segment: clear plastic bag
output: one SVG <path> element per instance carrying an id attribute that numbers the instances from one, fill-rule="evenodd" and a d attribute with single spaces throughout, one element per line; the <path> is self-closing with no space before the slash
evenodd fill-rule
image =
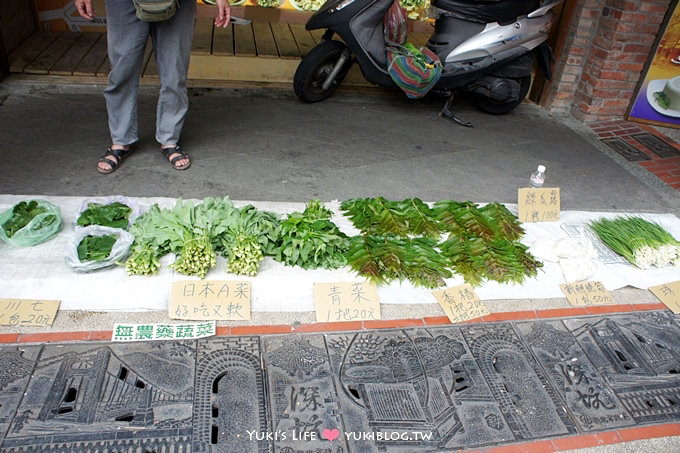
<path id="1" fill-rule="evenodd" d="M 36 200 L 24 200 L 15 204 L 12 208 L 0 213 L 0 238 L 10 245 L 18 247 L 27 247 L 39 244 L 50 239 L 60 231 L 62 224 L 62 217 L 60 208 L 57 206 L 44 200 L 34 199 Z M 36 201 L 38 207 L 45 209 L 45 211 L 33 217 L 30 222 L 18 230 L 9 238 L 3 226 L 13 218 L 15 209 L 21 203 L 29 203 L 33 201 Z"/>
<path id="2" fill-rule="evenodd" d="M 129 255 L 131 246 L 134 240 L 134 236 L 126 231 L 121 229 L 95 225 L 79 228 L 74 234 L 69 242 L 66 255 L 66 263 L 74 270 L 78 272 L 89 272 L 113 266 L 118 262 L 125 261 Z M 117 239 L 113 246 L 110 254 L 105 260 L 81 261 L 78 256 L 78 246 L 83 239 L 88 236 L 104 236 L 106 235 L 114 235 Z"/>
<path id="3" fill-rule="evenodd" d="M 107 197 L 100 197 L 83 200 L 76 214 L 73 224 L 76 230 L 84 227 L 77 224 L 78 220 L 84 211 L 88 209 L 90 203 L 94 203 L 102 205 L 107 205 L 118 202 L 127 206 L 132 210 L 128 218 L 128 228 L 133 224 L 135 220 L 141 213 L 141 209 L 135 200 L 122 196 L 111 196 Z"/>

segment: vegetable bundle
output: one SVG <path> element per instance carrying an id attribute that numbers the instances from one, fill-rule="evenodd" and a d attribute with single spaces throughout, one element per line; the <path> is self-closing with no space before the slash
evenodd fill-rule
<path id="1" fill-rule="evenodd" d="M 341 208 L 362 233 L 362 237 L 352 239 L 352 246 L 348 255 L 348 263 L 358 273 L 378 283 L 388 283 L 391 279 L 410 280 L 414 285 L 432 288 L 444 285 L 444 279 L 452 276 L 451 270 L 462 275 L 466 282 L 477 286 L 487 279 L 502 282 L 522 282 L 526 276 L 535 276 L 542 264 L 529 254 L 526 247 L 518 241 L 524 233 L 517 218 L 500 204 L 492 203 L 481 208 L 471 202 L 439 201 L 432 208 L 416 198 L 399 201 L 390 201 L 379 197 L 347 200 L 341 204 Z M 449 233 L 448 239 L 438 244 L 438 239 L 445 233 Z"/>
<path id="2" fill-rule="evenodd" d="M 346 262 L 345 253 L 349 247 L 349 238 L 331 221 L 332 211 L 328 209 L 318 200 L 310 200 L 303 212 L 294 212 L 288 215 L 281 223 L 279 231 L 279 242 L 275 252 L 274 259 L 290 266 L 299 266 L 305 269 L 314 269 L 318 268 L 335 269 L 344 266 Z"/>
<path id="3" fill-rule="evenodd" d="M 663 267 L 671 265 L 680 266 L 680 243 L 659 224 L 651 222 L 640 217 L 617 217 L 613 219 L 602 218 L 589 223 L 590 227 L 605 244 L 616 253 L 626 258 L 629 262 L 642 269 L 647 269 L 652 266 Z"/>
<path id="4" fill-rule="evenodd" d="M 207 198 L 197 206 L 191 201 L 178 200 L 172 209 L 160 209 L 155 203 L 149 211 L 138 218 L 129 230 L 135 235 L 132 254 L 126 263 L 128 273 L 134 275 L 149 275 L 157 272 L 160 265 L 159 258 L 170 251 L 178 257 L 170 267 L 183 274 L 197 276 L 204 278 L 210 269 L 216 267 L 216 257 L 215 246 L 220 245 L 220 237 L 226 230 L 236 212 L 231 201 L 226 198 Z"/>
<path id="5" fill-rule="evenodd" d="M 464 280 L 472 285 L 479 285 L 488 279 L 504 283 L 522 283 L 526 277 L 534 277 L 543 264 L 528 252 L 528 248 L 519 242 L 524 232 L 517 218 L 501 204 L 491 203 L 480 208 L 473 202 L 440 201 L 433 205 L 436 215 L 450 233 L 448 238 L 439 245 L 442 253 L 450 259 L 453 270 L 463 276 Z"/>
<path id="6" fill-rule="evenodd" d="M 274 255 L 278 236 L 278 228 L 281 220 L 278 215 L 270 212 L 257 210 L 253 205 L 247 205 L 237 210 L 236 214 L 232 217 L 232 221 L 227 225 L 227 229 L 220 239 L 220 249 L 227 260 L 227 271 L 236 274 L 254 276 L 258 271 L 259 265 L 265 255 Z"/>

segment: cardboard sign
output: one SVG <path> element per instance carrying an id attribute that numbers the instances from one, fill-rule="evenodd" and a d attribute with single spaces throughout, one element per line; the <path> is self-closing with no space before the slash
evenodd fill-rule
<path id="1" fill-rule="evenodd" d="M 648 289 L 661 300 L 672 312 L 676 314 L 680 313 L 680 280 L 652 287 Z"/>
<path id="2" fill-rule="evenodd" d="M 601 282 L 597 281 L 588 281 L 584 282 L 578 282 L 563 284 L 559 286 L 572 306 L 582 306 L 601 305 L 612 304 L 613 300 L 611 295 L 608 290 L 606 290 Z"/>
<path id="3" fill-rule="evenodd" d="M 316 308 L 316 322 L 334 322 L 368 320 L 376 320 L 381 319 L 380 308 L 376 286 L 366 282 L 347 282 L 327 283 L 314 283 L 314 297 Z"/>
<path id="4" fill-rule="evenodd" d="M 251 320 L 251 292 L 250 281 L 192 280 L 185 280 L 172 283 L 169 307 L 169 317 L 174 319 L 197 320 Z"/>
<path id="5" fill-rule="evenodd" d="M 488 309 L 479 299 L 473 288 L 468 284 L 464 284 L 459 286 L 447 288 L 443 290 L 432 291 L 432 293 L 452 323 L 459 323 L 471 319 L 482 317 L 491 313 Z"/>
<path id="6" fill-rule="evenodd" d="M 518 191 L 518 209 L 519 213 L 518 217 L 521 222 L 535 222 L 558 221 L 560 218 L 560 188 L 520 188 Z"/>
<path id="7" fill-rule="evenodd" d="M 216 321 L 200 323 L 170 324 L 129 324 L 115 323 L 111 341 L 140 341 L 163 340 L 186 340 L 202 338 L 215 335 L 216 331 Z"/>
<path id="8" fill-rule="evenodd" d="M 0 298 L 0 325 L 19 326 L 51 326 L 53 323 L 60 304 L 59 300 L 10 299 Z"/>

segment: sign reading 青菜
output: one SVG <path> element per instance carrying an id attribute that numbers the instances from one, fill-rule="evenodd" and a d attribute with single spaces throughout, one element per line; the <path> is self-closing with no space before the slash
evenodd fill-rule
<path id="1" fill-rule="evenodd" d="M 314 296 L 316 308 L 316 322 L 334 322 L 368 320 L 376 320 L 381 319 L 378 295 L 376 286 L 366 282 L 325 282 L 314 284 Z"/>

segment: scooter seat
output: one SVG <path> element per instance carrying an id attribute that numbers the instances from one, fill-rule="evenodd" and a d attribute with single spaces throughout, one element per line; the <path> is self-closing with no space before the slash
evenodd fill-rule
<path id="1" fill-rule="evenodd" d="M 457 18 L 473 22 L 484 23 L 494 22 L 505 23 L 514 21 L 516 18 L 527 14 L 539 7 L 540 2 L 537 0 L 482 0 L 478 1 L 474 0 L 433 0 L 431 4 Z"/>

